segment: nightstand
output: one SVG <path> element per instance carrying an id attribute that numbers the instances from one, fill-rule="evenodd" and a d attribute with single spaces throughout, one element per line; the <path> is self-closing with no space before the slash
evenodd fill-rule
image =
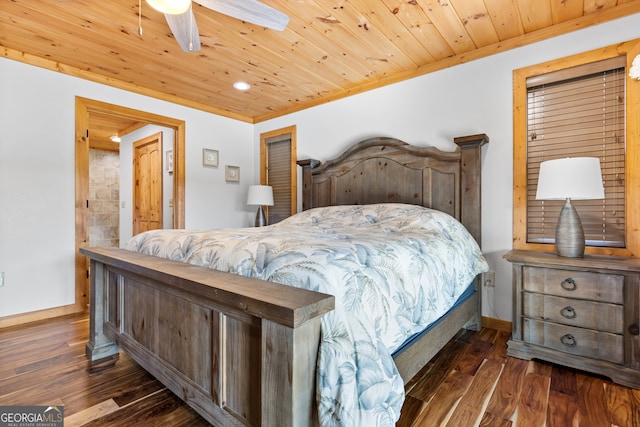
<path id="1" fill-rule="evenodd" d="M 508 344 L 508 355 L 524 359 L 538 359 L 610 377 L 616 383 L 635 388 L 640 388 L 640 259 L 592 255 L 587 255 L 583 258 L 560 257 L 553 253 L 535 251 L 513 250 L 503 257 L 513 265 L 513 316 L 512 337 Z"/>

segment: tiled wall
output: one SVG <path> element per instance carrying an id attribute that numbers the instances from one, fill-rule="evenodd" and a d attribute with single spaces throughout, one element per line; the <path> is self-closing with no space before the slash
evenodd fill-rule
<path id="1" fill-rule="evenodd" d="M 119 153 L 115 152 L 94 149 L 90 149 L 89 160 L 89 242 L 90 246 L 115 247 L 119 246 L 119 173 L 120 165 Z"/>

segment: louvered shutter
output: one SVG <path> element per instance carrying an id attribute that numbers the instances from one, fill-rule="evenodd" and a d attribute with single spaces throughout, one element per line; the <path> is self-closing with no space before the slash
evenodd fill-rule
<path id="1" fill-rule="evenodd" d="M 273 186 L 274 206 L 268 207 L 268 224 L 274 224 L 290 216 L 291 214 L 291 182 L 292 178 L 291 161 L 291 136 L 288 134 L 265 139 L 267 151 L 267 185 Z"/>

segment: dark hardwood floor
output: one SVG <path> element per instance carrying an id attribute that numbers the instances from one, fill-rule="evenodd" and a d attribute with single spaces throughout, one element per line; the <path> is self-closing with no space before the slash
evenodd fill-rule
<path id="1" fill-rule="evenodd" d="M 538 362 L 529 362 L 505 356 L 508 333 L 486 328 L 479 332 L 461 331 L 407 386 L 407 395 L 398 427 L 429 427 L 443 425 L 459 427 L 487 426 L 536 426 L 559 427 L 640 426 L 640 391 L 617 385 L 603 378 Z M 80 314 L 18 327 L 0 329 L 0 405 L 64 405 L 65 426 L 204 426 L 209 424 L 123 353 L 119 357 L 93 364 L 85 358 L 84 347 L 88 337 L 88 317 Z"/>

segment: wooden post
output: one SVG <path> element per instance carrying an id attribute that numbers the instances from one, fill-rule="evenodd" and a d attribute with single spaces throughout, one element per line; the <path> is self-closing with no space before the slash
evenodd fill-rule
<path id="1" fill-rule="evenodd" d="M 107 337 L 104 333 L 104 325 L 106 310 L 106 298 L 105 285 L 106 273 L 103 264 L 91 259 L 90 302 L 90 319 L 89 340 L 86 345 L 86 356 L 93 361 L 105 358 L 119 353 L 119 346 Z"/>
<path id="2" fill-rule="evenodd" d="M 302 182 L 303 188 L 302 211 L 307 210 L 313 207 L 312 195 L 313 191 L 309 191 L 309 187 L 312 185 L 311 174 L 311 169 L 317 167 L 320 163 L 319 161 L 311 159 L 305 159 L 297 161 L 297 163 L 302 169 Z"/>
<path id="3" fill-rule="evenodd" d="M 481 243 L 481 146 L 489 142 L 489 137 L 485 134 L 467 136 L 454 138 L 454 142 L 461 148 L 461 189 L 465 194 L 460 198 L 466 202 L 461 205 L 461 221 L 480 245 Z"/>
<path id="4" fill-rule="evenodd" d="M 478 134 L 467 136 L 454 138 L 454 142 L 460 147 L 461 153 L 461 190 L 463 193 L 461 197 L 462 202 L 461 206 L 460 221 L 468 230 L 480 246 L 481 244 L 481 229 L 482 225 L 481 216 L 481 146 L 489 142 L 489 137 L 485 134 Z M 474 281 L 474 286 L 478 296 L 476 313 L 473 317 L 464 327 L 474 330 L 480 330 L 482 326 L 482 286 L 480 278 L 476 277 Z"/>
<path id="5" fill-rule="evenodd" d="M 262 325 L 263 346 L 261 391 L 262 401 L 262 416 L 261 425 L 266 426 L 295 427 L 319 426 L 316 399 L 315 375 L 320 336 L 321 319 L 317 317 L 294 329 L 268 320 L 263 320 Z"/>

